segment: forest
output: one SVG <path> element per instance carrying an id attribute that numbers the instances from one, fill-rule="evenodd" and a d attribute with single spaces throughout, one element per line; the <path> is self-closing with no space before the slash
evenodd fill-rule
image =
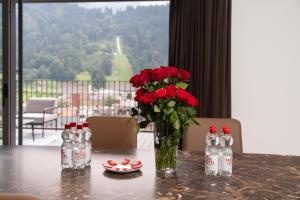
<path id="1" fill-rule="evenodd" d="M 151 68 L 162 65 L 166 65 L 168 61 L 168 34 L 169 6 L 167 5 L 128 7 L 124 10 L 119 10 L 115 12 L 111 9 L 89 9 L 81 7 L 75 4 L 61 3 L 63 4 L 24 4 L 24 79 L 28 80 L 39 79 L 72 80 L 116 80 L 127 81 L 131 75 L 145 68 Z"/>

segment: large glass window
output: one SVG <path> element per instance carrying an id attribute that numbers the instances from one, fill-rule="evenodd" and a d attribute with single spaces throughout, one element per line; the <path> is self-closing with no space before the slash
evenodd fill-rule
<path id="1" fill-rule="evenodd" d="M 23 32 L 24 56 L 23 72 L 24 76 L 23 97 L 25 112 L 32 109 L 28 107 L 30 99 L 35 98 L 43 99 L 50 98 L 55 99 L 58 107 L 55 111 L 58 119 L 34 126 L 35 142 L 32 138 L 32 127 L 30 123 L 24 126 L 24 144 L 51 145 L 60 145 L 60 134 L 56 133 L 56 128 L 61 129 L 65 123 L 72 121 L 84 121 L 88 115 L 128 115 L 134 103 L 134 89 L 130 87 L 129 78 L 142 69 L 155 67 L 168 64 L 168 45 L 169 1 L 148 1 L 146 2 L 74 3 L 24 3 L 24 28 Z M 44 128 L 44 137 L 41 136 Z"/>

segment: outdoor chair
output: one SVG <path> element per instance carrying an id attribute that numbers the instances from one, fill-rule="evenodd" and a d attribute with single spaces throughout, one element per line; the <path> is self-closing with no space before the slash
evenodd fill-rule
<path id="1" fill-rule="evenodd" d="M 33 140 L 34 142 L 34 126 L 39 125 L 43 126 L 42 127 L 42 137 L 44 137 L 44 133 L 45 125 L 46 124 L 50 122 L 55 121 L 55 127 L 57 131 L 57 117 L 58 119 L 57 113 L 55 113 L 56 108 L 57 108 L 56 104 L 57 102 L 55 98 L 29 98 L 29 99 L 26 106 L 25 111 L 23 114 L 23 119 L 26 120 L 31 120 L 33 121 L 27 124 L 31 124 Z"/>

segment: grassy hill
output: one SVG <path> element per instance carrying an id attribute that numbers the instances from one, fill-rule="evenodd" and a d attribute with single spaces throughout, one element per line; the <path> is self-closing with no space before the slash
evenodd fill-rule
<path id="1" fill-rule="evenodd" d="M 106 80 L 109 81 L 119 80 L 124 81 L 128 81 L 131 77 L 133 74 L 132 68 L 126 55 L 122 54 L 117 54 L 115 55 L 114 55 L 112 63 L 113 66 L 112 73 L 111 75 L 106 77 Z"/>

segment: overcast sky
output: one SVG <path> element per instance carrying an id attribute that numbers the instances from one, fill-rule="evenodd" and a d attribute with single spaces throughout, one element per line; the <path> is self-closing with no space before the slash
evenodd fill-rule
<path id="1" fill-rule="evenodd" d="M 151 1 L 149 2 L 110 2 L 92 3 L 78 3 L 79 6 L 91 9 L 96 8 L 103 8 L 108 7 L 113 9 L 114 10 L 120 10 L 124 9 L 128 6 L 134 6 L 132 7 L 141 6 L 158 5 L 165 5 L 169 3 L 169 1 Z"/>

